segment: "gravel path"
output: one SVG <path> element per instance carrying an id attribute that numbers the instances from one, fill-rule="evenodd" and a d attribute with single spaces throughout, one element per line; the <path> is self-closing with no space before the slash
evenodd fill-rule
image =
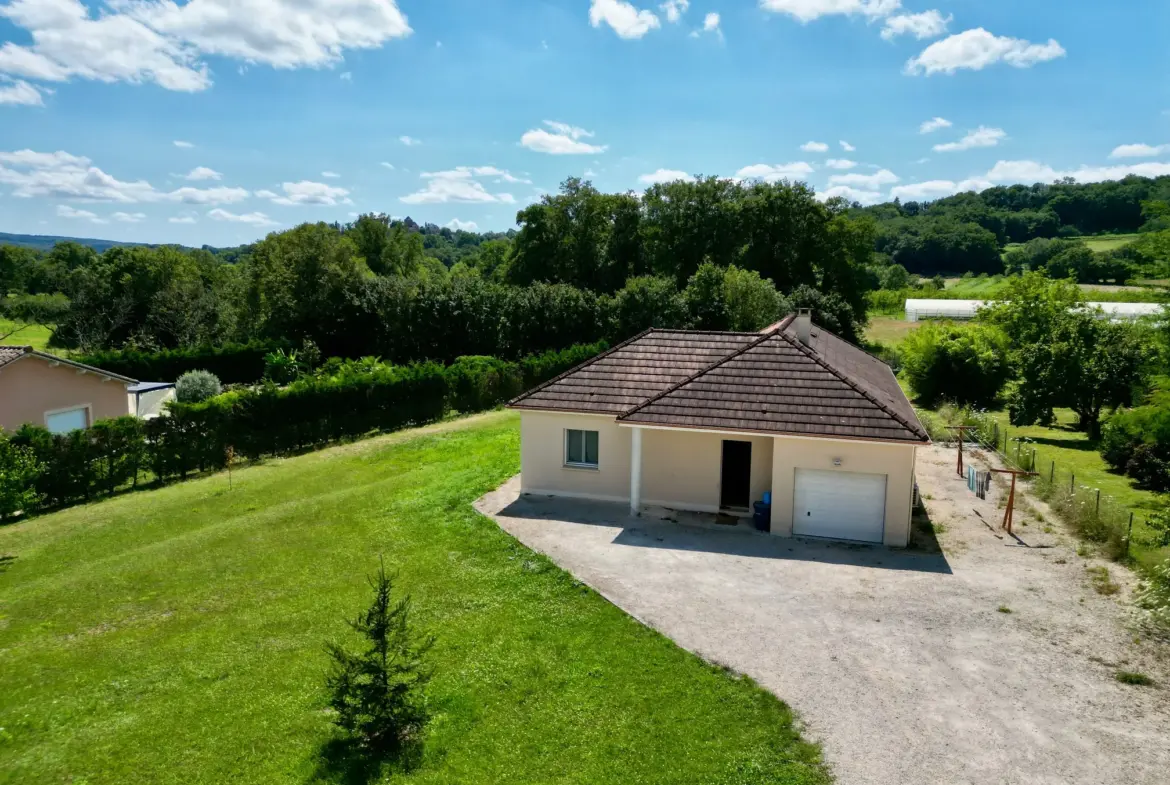
<path id="1" fill-rule="evenodd" d="M 1170 779 L 1170 672 L 1124 626 L 1125 592 L 1108 598 L 1093 591 L 1086 565 L 1067 538 L 1034 519 L 1018 527 L 1019 542 L 999 533 L 996 497 L 979 502 L 954 475 L 954 450 L 920 449 L 918 478 L 932 521 L 943 530 L 936 541 L 926 525 L 907 552 L 808 540 L 790 540 L 702 523 L 702 517 L 653 510 L 629 519 L 621 505 L 518 496 L 517 480 L 480 499 L 477 506 L 525 544 L 544 553 L 626 611 L 705 658 L 747 674 L 793 706 L 804 721 L 806 736 L 821 743 L 839 782 L 898 785 L 956 783 L 1111 783 L 1165 785 Z M 1118 669 L 1146 672 L 1166 687 L 1126 687 L 1112 677 Z"/>

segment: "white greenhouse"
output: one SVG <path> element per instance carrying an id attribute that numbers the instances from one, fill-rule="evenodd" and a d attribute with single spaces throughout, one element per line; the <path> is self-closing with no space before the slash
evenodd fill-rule
<path id="1" fill-rule="evenodd" d="M 993 301 L 982 300 L 933 299 L 907 299 L 905 305 L 906 322 L 915 322 L 926 319 L 966 320 L 974 318 L 978 311 Z M 1162 313 L 1162 304 L 1153 303 L 1089 302 L 1087 306 L 1093 309 L 1100 309 L 1106 318 L 1114 321 L 1133 320 L 1146 316 L 1158 315 Z"/>

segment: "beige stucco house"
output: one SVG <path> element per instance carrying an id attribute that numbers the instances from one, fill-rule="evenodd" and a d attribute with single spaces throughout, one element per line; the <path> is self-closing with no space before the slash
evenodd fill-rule
<path id="1" fill-rule="evenodd" d="M 129 415 L 148 416 L 158 413 L 163 402 L 174 396 L 173 384 L 141 384 L 133 379 L 27 347 L 0 346 L 0 427 L 11 432 L 26 422 L 41 425 L 58 434 L 92 425 L 96 420 Z"/>
<path id="2" fill-rule="evenodd" d="M 888 366 L 859 348 L 817 326 L 804 311 L 758 333 L 649 330 L 513 400 L 508 406 L 521 412 L 522 486 L 523 493 L 626 502 L 635 514 L 646 505 L 707 512 L 743 512 L 770 495 L 772 534 L 822 537 L 905 546 L 910 536 L 916 449 L 930 440 Z"/>

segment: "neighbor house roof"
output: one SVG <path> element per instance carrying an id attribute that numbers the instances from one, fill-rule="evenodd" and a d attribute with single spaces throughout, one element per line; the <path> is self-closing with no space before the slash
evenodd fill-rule
<path id="1" fill-rule="evenodd" d="M 790 317 L 758 334 L 651 330 L 512 401 L 513 408 L 617 415 L 621 423 L 701 429 L 904 442 L 925 442 L 930 440 L 888 366 L 852 344 L 814 324 L 807 344 L 800 342 Z"/>
<path id="2" fill-rule="evenodd" d="M 52 363 L 58 363 L 72 367 L 80 371 L 92 373 L 129 384 L 135 384 L 137 380 L 91 366 L 37 350 L 30 346 L 6 346 L 0 345 L 0 368 L 1 368 L 24 357 L 32 356 L 37 357 Z"/>

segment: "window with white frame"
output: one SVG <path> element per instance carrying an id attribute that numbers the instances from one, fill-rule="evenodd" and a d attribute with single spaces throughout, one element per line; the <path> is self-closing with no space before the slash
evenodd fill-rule
<path id="1" fill-rule="evenodd" d="M 45 420 L 46 427 L 52 434 L 64 434 L 75 430 L 84 429 L 89 426 L 87 406 L 46 413 Z"/>
<path id="2" fill-rule="evenodd" d="M 565 464 L 569 466 L 589 468 L 597 468 L 599 455 L 598 446 L 598 432 L 594 431 L 567 429 L 565 433 Z"/>

